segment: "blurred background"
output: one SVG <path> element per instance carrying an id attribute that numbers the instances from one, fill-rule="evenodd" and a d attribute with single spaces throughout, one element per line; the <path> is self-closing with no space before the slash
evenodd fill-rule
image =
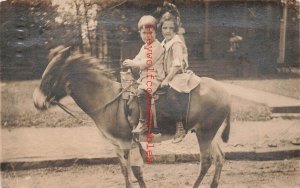
<path id="1" fill-rule="evenodd" d="M 153 14 L 157 7 L 162 6 L 163 2 L 146 0 L 139 1 L 127 0 L 67 0 L 63 1 L 55 0 L 1 0 L 1 40 L 0 44 L 1 52 L 1 80 L 18 80 L 39 78 L 48 63 L 47 58 L 50 49 L 62 44 L 72 46 L 73 50 L 82 53 L 88 53 L 106 63 L 112 68 L 120 67 L 120 62 L 126 58 L 133 58 L 142 44 L 137 31 L 137 23 L 140 17 L 145 14 Z M 234 1 L 222 0 L 191 1 L 185 0 L 173 0 L 172 3 L 176 4 L 181 14 L 185 38 L 189 53 L 190 68 L 200 76 L 207 76 L 215 78 L 242 77 L 255 77 L 261 74 L 272 74 L 280 72 L 292 73 L 295 67 L 299 67 L 300 63 L 299 46 L 300 46 L 299 1 L 293 0 L 286 0 L 282 1 L 276 0 L 267 1 L 261 0 Z"/>

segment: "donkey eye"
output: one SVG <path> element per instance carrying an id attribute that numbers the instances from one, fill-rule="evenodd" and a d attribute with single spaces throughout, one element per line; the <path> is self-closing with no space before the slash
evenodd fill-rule
<path id="1" fill-rule="evenodd" d="M 58 81 L 55 81 L 52 87 L 54 88 L 55 87 L 58 85 Z"/>

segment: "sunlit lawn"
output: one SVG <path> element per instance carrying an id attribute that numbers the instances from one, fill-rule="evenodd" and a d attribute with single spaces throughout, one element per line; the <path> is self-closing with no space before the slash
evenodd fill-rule
<path id="1" fill-rule="evenodd" d="M 82 123 L 73 118 L 69 115 L 63 112 L 60 108 L 56 107 L 44 112 L 40 112 L 35 109 L 33 102 L 32 95 L 34 90 L 39 84 L 38 80 L 23 81 L 1 82 L 1 128 L 22 127 L 65 127 L 88 126 L 93 125 L 89 119 L 77 106 L 70 98 L 65 98 L 62 102 L 70 108 L 80 119 L 84 120 Z"/>
<path id="2" fill-rule="evenodd" d="M 75 111 L 75 114 L 85 121 L 79 122 L 67 114 L 57 107 L 45 112 L 39 112 L 35 109 L 33 104 L 32 95 L 34 88 L 38 86 L 39 82 L 40 81 L 35 80 L 31 81 L 24 81 L 2 82 L 1 85 L 1 125 L 3 128 L 20 127 L 65 127 L 88 126 L 93 126 L 93 124 L 89 118 L 70 100 L 65 100 L 61 102 L 68 106 L 71 110 Z M 232 97 L 232 104 L 233 108 L 232 119 L 235 120 L 247 121 L 260 120 L 266 120 L 269 118 L 270 112 L 269 108 L 263 105 L 244 100 L 236 97 Z"/>

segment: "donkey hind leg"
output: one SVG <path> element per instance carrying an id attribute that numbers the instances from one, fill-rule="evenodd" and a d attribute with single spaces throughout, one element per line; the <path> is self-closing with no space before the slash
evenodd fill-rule
<path id="1" fill-rule="evenodd" d="M 143 178 L 143 166 L 144 164 L 143 159 L 141 155 L 140 150 L 138 143 L 133 143 L 132 148 L 130 151 L 130 159 L 132 171 L 135 177 L 138 181 L 140 187 L 142 188 L 146 188 L 146 185 Z"/>
<path id="2" fill-rule="evenodd" d="M 122 173 L 125 179 L 126 187 L 127 188 L 132 188 L 131 172 L 130 163 L 130 150 L 128 149 L 121 149 L 117 148 L 116 150 L 117 156 L 120 162 L 121 168 Z"/>
<path id="3" fill-rule="evenodd" d="M 211 157 L 211 148 L 212 136 L 208 135 L 205 135 L 205 132 L 196 132 L 196 137 L 197 135 L 198 142 L 200 149 L 200 172 L 193 186 L 193 188 L 198 188 L 200 184 L 207 172 L 211 166 L 212 162 Z"/>
<path id="4" fill-rule="evenodd" d="M 218 186 L 221 173 L 224 161 L 225 161 L 225 156 L 220 147 L 218 143 L 214 140 L 213 141 L 211 146 L 211 150 L 215 166 L 215 172 L 212 183 L 211 184 L 211 188 L 217 188 Z"/>

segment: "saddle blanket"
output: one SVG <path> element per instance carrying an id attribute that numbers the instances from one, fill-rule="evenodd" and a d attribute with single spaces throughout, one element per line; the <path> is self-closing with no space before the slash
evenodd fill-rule
<path id="1" fill-rule="evenodd" d="M 171 87 L 177 91 L 181 93 L 188 93 L 199 85 L 201 78 L 196 75 L 193 73 L 183 73 L 181 74 L 176 74 L 173 79 L 169 82 L 170 87 Z"/>

